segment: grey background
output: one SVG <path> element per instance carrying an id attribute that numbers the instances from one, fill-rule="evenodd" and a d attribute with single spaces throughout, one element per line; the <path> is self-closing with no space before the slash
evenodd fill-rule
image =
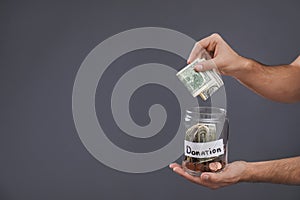
<path id="1" fill-rule="evenodd" d="M 21 199 L 179 199 L 189 198 L 231 199 L 300 199 L 300 186 L 244 183 L 217 190 L 211 190 L 191 183 L 176 175 L 168 168 L 145 174 L 128 174 L 108 168 L 92 157 L 81 143 L 74 126 L 71 105 L 73 81 L 82 61 L 95 46 L 107 38 L 122 31 L 133 28 L 151 26 L 170 28 L 186 34 L 198 40 L 214 32 L 220 33 L 234 49 L 242 55 L 252 58 L 268 65 L 290 63 L 300 52 L 299 1 L 151 1 L 132 1 L 1 1 L 0 6 L 0 77 L 1 104 L 0 120 L 0 199 L 10 200 Z M 255 161 L 275 159 L 300 155 L 299 145 L 300 135 L 298 131 L 300 104 L 282 104 L 267 100 L 253 93 L 230 77 L 224 77 L 227 93 L 228 111 L 231 125 L 229 155 L 230 161 L 239 160 Z M 130 107 L 134 119 L 140 124 L 148 123 L 142 108 L 146 105 L 159 101 L 162 105 L 169 104 L 167 110 L 176 110 L 168 116 L 175 116 L 178 104 L 177 100 L 165 101 L 172 98 L 172 93 L 156 85 L 148 85 L 136 92 L 132 99 Z M 167 53 L 151 50 L 138 52 L 133 52 L 117 60 L 111 67 L 117 69 L 107 74 L 112 79 L 119 77 L 116 71 L 124 66 L 132 66 L 139 63 L 156 62 L 166 63 L 178 69 L 184 65 L 185 61 Z M 139 145 L 139 141 L 131 141 L 132 138 L 119 138 L 116 132 L 110 139 L 122 147 L 134 151 L 133 145 L 137 145 L 136 152 L 146 152 L 160 147 L 171 139 L 172 134 L 158 135 L 157 140 L 145 141 L 145 145 Z M 107 128 L 113 130 L 116 125 L 112 122 L 107 122 Z M 97 102 L 97 111 L 101 112 L 101 102 Z M 172 123 L 179 119 L 175 117 L 168 119 Z M 95 99 L 101 101 L 100 90 Z M 159 93 L 162 99 L 150 96 Z M 174 129 L 169 123 L 165 130 Z M 136 110 L 132 104 L 138 105 Z"/>

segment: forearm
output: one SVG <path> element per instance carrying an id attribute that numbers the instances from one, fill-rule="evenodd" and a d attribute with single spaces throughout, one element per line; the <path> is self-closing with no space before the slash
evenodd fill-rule
<path id="1" fill-rule="evenodd" d="M 241 181 L 250 182 L 265 182 L 285 184 L 293 184 L 300 185 L 300 157 L 295 157 L 293 158 L 289 158 L 277 160 L 260 162 L 250 162 L 246 164 L 246 169 L 242 176 Z"/>
<path id="2" fill-rule="evenodd" d="M 294 64 L 278 66 L 265 66 L 253 60 L 242 58 L 243 60 L 242 65 L 239 69 L 233 76 L 242 83 L 249 88 L 255 92 L 271 100 L 290 103 L 300 101 L 300 66 Z"/>

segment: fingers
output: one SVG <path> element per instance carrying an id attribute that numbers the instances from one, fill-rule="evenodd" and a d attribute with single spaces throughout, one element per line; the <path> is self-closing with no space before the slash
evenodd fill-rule
<path id="1" fill-rule="evenodd" d="M 202 173 L 200 177 L 194 176 L 191 175 L 184 171 L 180 165 L 176 163 L 173 163 L 168 166 L 173 169 L 174 172 L 190 181 L 210 188 L 214 188 L 210 180 L 211 178 L 211 174 L 213 173 Z"/>
<path id="2" fill-rule="evenodd" d="M 207 184 L 210 183 L 215 183 L 215 184 L 219 182 L 220 180 L 220 175 L 221 177 L 220 173 L 215 173 L 205 172 L 201 174 L 201 179 L 207 183 Z"/>
<path id="3" fill-rule="evenodd" d="M 168 166 L 171 168 L 172 168 L 174 172 L 190 181 L 195 182 L 193 183 L 198 183 L 199 185 L 199 177 L 195 177 L 189 174 L 182 169 L 181 165 L 180 165 L 176 163 L 173 163 Z"/>
<path id="4" fill-rule="evenodd" d="M 196 42 L 190 54 L 188 60 L 187 58 L 187 63 L 189 64 L 194 61 L 198 56 L 199 58 L 199 55 L 201 51 L 203 48 L 199 42 Z"/>
<path id="5" fill-rule="evenodd" d="M 241 162 L 233 162 L 235 163 L 228 164 L 222 171 L 218 172 L 203 172 L 200 176 L 200 177 L 193 176 L 189 174 L 183 170 L 180 164 L 174 163 L 170 164 L 169 167 L 173 169 L 174 172 L 188 180 L 197 184 L 207 187 L 211 189 L 216 189 L 234 184 L 238 183 L 240 179 L 241 169 L 245 164 Z M 216 161 L 215 163 L 211 163 L 209 166 L 212 170 L 214 169 L 218 170 L 221 166 Z"/>
<path id="6" fill-rule="evenodd" d="M 199 181 L 199 177 L 195 177 L 191 175 L 184 171 L 180 165 L 176 164 L 173 165 L 172 163 L 170 166 L 170 168 L 172 168 L 174 172 L 190 181 L 195 183 L 200 184 Z"/>
<path id="7" fill-rule="evenodd" d="M 181 167 L 179 164 L 175 163 L 172 163 L 168 166 L 172 169 L 174 169 L 176 167 L 182 168 Z"/>
<path id="8" fill-rule="evenodd" d="M 189 64 L 195 60 L 197 58 L 203 58 L 207 60 L 211 59 L 211 55 L 207 51 L 201 44 L 202 41 L 200 41 L 196 43 L 195 44 L 193 48 L 187 61 L 188 65 Z"/>
<path id="9" fill-rule="evenodd" d="M 202 62 L 198 65 L 196 65 L 194 69 L 195 69 L 195 71 L 199 72 L 215 69 L 217 69 L 217 65 L 215 64 L 214 59 L 210 59 L 212 60 L 206 60 Z"/>
<path id="10" fill-rule="evenodd" d="M 176 163 L 173 163 L 168 166 L 174 171 L 174 172 L 188 180 L 195 183 L 203 186 L 208 187 L 212 189 L 216 189 L 220 187 L 219 183 L 220 179 L 218 176 L 220 176 L 220 174 L 207 172 L 203 173 L 202 173 L 200 177 L 193 176 L 184 171 L 180 165 Z"/>
<path id="11" fill-rule="evenodd" d="M 202 54 L 205 50 L 210 53 L 215 51 L 216 46 L 222 39 L 220 35 L 216 33 L 213 34 L 203 39 L 198 42 L 196 42 L 193 48 L 187 61 L 188 65 L 189 64 L 194 61 L 197 57 L 201 57 L 201 52 Z"/>
<path id="12" fill-rule="evenodd" d="M 212 173 L 206 172 L 207 173 L 202 173 L 200 177 L 202 182 L 202 185 L 208 187 L 212 189 L 217 189 L 223 186 L 222 183 L 221 179 L 220 178 L 220 174 L 216 173 Z"/>

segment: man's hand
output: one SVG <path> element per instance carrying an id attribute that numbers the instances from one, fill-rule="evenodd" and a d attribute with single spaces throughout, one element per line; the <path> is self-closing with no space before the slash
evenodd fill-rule
<path id="1" fill-rule="evenodd" d="M 234 184 L 240 182 L 263 182 L 283 184 L 300 185 L 300 156 L 296 157 L 274 160 L 268 161 L 253 162 L 237 161 L 226 165 L 226 166 L 221 172 L 215 173 L 210 173 L 206 172 L 202 173 L 200 177 L 192 176 L 185 172 L 179 164 L 173 163 L 168 166 L 173 169 L 173 171 L 187 179 L 197 184 L 205 186 L 214 189 Z"/>
<path id="2" fill-rule="evenodd" d="M 253 60 L 245 58 L 237 54 L 223 39 L 219 34 L 213 34 L 212 35 L 203 39 L 196 43 L 187 61 L 188 64 L 200 56 L 202 58 L 204 50 L 208 51 L 211 55 L 212 59 L 207 61 L 203 61 L 199 67 L 199 65 L 194 69 L 197 71 L 205 71 L 217 67 L 219 72 L 224 75 L 228 75 L 234 77 L 250 89 L 259 94 L 269 99 L 276 101 L 290 103 L 300 101 L 300 56 L 290 64 L 277 66 L 266 66 Z"/>
<path id="3" fill-rule="evenodd" d="M 237 161 L 226 165 L 226 167 L 220 172 L 216 173 L 212 173 L 206 172 L 202 173 L 200 177 L 196 177 L 188 174 L 188 173 L 184 171 L 180 165 L 176 163 L 172 163 L 169 167 L 173 169 L 173 171 L 182 176 L 188 180 L 200 185 L 202 185 L 208 187 L 212 189 L 215 189 L 230 185 L 243 181 L 243 179 L 246 174 L 246 168 L 247 162 L 241 161 Z"/>
<path id="4" fill-rule="evenodd" d="M 190 63 L 198 57 L 200 57 L 204 49 L 210 53 L 213 58 L 212 60 L 216 65 L 221 74 L 233 76 L 245 66 L 247 59 L 244 58 L 238 55 L 223 39 L 220 35 L 216 34 L 212 34 L 212 35 L 197 42 L 194 47 L 190 54 L 189 59 L 188 57 L 187 63 Z M 195 68 L 196 71 L 204 71 L 209 70 L 215 67 L 215 66 L 211 64 L 211 62 L 202 62 L 202 66 Z"/>

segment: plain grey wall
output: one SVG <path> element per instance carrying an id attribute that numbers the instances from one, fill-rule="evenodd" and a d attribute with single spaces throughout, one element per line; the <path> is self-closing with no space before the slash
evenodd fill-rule
<path id="1" fill-rule="evenodd" d="M 133 28 L 151 26 L 170 28 L 184 33 L 197 40 L 215 32 L 220 33 L 234 49 L 242 55 L 252 58 L 269 65 L 289 63 L 300 54 L 299 1 L 200 1 L 123 1 L 1 1 L 0 6 L 0 77 L 1 98 L 0 125 L 0 200 L 33 199 L 175 199 L 191 198 L 196 199 L 274 199 L 300 199 L 300 186 L 244 183 L 217 190 L 212 190 L 190 183 L 177 175 L 167 168 L 147 174 L 127 174 L 106 167 L 91 156 L 82 144 L 75 129 L 72 116 L 72 89 L 76 73 L 83 60 L 94 47 L 107 38 L 122 31 Z M 231 125 L 229 155 L 230 161 L 238 160 L 257 161 L 296 156 L 300 154 L 300 137 L 299 128 L 300 104 L 282 104 L 267 100 L 253 93 L 230 77 L 224 77 L 228 101 L 228 110 Z M 165 52 L 146 50 L 131 53 L 117 60 L 113 66 L 116 70 L 124 66 L 128 67 L 140 63 L 154 61 L 169 64 L 178 69 L 184 65 L 185 61 Z M 166 89 L 155 85 L 149 85 L 136 93 L 132 101 L 139 108 L 143 107 L 143 101 L 157 101 L 157 99 L 145 98 L 145 94 L 159 94 L 163 97 L 159 100 L 162 105 L 177 106 L 176 101 L 165 101 Z M 169 140 L 172 135 L 167 134 L 144 145 L 117 135 L 110 137 L 116 144 L 134 151 L 131 144 L 136 144 L 137 151 L 147 151 L 152 148 L 158 148 Z M 132 106 L 132 114 L 144 124 L 147 120 Z M 112 122 L 106 122 L 108 130 L 116 125 Z M 105 105 L 97 103 L 98 111 Z M 107 76 L 115 77 L 112 69 Z M 97 92 L 97 99 L 101 98 Z"/>

